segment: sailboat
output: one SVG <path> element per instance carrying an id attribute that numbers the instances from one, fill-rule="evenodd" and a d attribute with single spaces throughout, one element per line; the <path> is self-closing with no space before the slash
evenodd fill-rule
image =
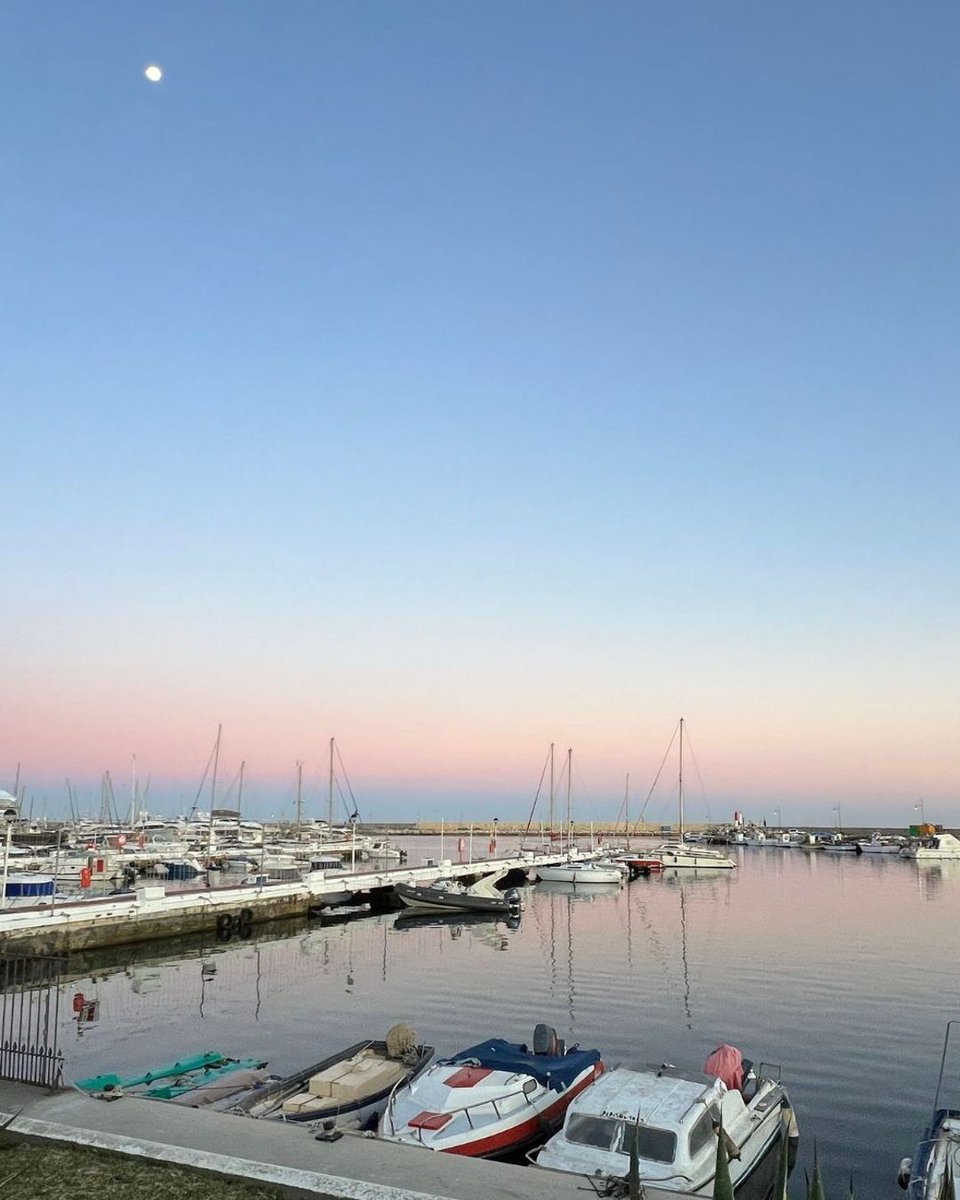
<path id="1" fill-rule="evenodd" d="M 677 838 L 662 842 L 645 856 L 646 859 L 660 862 L 663 867 L 669 867 L 693 869 L 700 868 L 734 868 L 737 864 L 734 860 L 720 851 L 700 844 L 692 844 L 684 842 L 683 773 L 683 731 L 684 721 L 682 717 L 679 722 L 678 831 Z"/>

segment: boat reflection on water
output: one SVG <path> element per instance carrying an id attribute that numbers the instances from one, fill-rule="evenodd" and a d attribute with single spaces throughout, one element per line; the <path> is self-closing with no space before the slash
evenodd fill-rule
<path id="1" fill-rule="evenodd" d="M 574 901 L 592 902 L 600 899 L 618 896 L 624 885 L 620 882 L 593 884 L 588 888 L 568 882 L 540 880 L 536 885 L 535 891 L 539 894 L 557 895 L 568 897 Z"/>
<path id="2" fill-rule="evenodd" d="M 518 930 L 522 921 L 519 913 L 499 919 L 488 913 L 401 912 L 393 921 L 393 930 L 400 933 L 435 928 L 448 930 L 450 939 L 455 940 L 462 938 L 465 930 L 469 931 L 472 939 L 493 949 L 503 951 L 508 950 L 510 939 L 509 933 Z"/>

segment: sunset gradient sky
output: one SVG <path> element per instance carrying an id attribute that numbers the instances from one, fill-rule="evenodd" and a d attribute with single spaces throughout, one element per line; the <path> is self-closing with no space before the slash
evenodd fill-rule
<path id="1" fill-rule="evenodd" d="M 12 0 L 0 13 L 2 311 L 3 587 L 0 599 L 0 787 L 20 782 L 37 811 L 64 812 L 67 778 L 92 812 L 108 769 L 118 796 L 130 795 L 133 756 L 152 811 L 190 809 L 220 724 L 224 781 L 246 762 L 246 807 L 255 815 L 289 813 L 300 759 L 311 813 L 324 810 L 329 737 L 335 736 L 364 817 L 521 817 L 530 810 L 549 742 L 574 750 L 575 816 L 615 817 L 626 783 L 642 803 L 681 715 L 697 762 L 687 779 L 690 817 L 746 815 L 802 823 L 908 824 L 922 795 L 927 817 L 959 825 L 960 357 L 959 7 L 941 0 L 916 9 L 891 0 L 793 5 L 567 0 L 96 3 Z M 670 786 L 648 812 L 670 819 Z M 166 72 L 156 86 L 142 76 L 151 61 Z"/>

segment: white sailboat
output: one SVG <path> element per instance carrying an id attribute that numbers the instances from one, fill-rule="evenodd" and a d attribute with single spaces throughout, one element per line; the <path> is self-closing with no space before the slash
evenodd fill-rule
<path id="1" fill-rule="evenodd" d="M 720 851 L 700 844 L 686 843 L 684 838 L 683 777 L 683 717 L 679 723 L 679 773 L 678 834 L 677 838 L 662 842 L 644 857 L 658 861 L 665 867 L 693 869 L 700 868 L 734 868 L 737 864 L 734 860 Z"/>

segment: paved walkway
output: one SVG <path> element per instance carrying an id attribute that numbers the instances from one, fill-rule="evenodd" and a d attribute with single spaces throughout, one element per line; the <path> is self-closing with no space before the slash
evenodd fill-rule
<path id="1" fill-rule="evenodd" d="M 71 1089 L 52 1094 L 42 1089 L 0 1081 L 0 1123 L 11 1121 L 6 1132 L 30 1140 L 89 1147 L 173 1163 L 231 1178 L 275 1186 L 291 1197 L 342 1200 L 534 1200 L 590 1200 L 595 1194 L 586 1179 L 406 1147 L 358 1134 L 348 1134 L 333 1143 L 317 1142 L 311 1130 L 289 1124 L 248 1118 L 129 1097 L 106 1103 Z"/>

